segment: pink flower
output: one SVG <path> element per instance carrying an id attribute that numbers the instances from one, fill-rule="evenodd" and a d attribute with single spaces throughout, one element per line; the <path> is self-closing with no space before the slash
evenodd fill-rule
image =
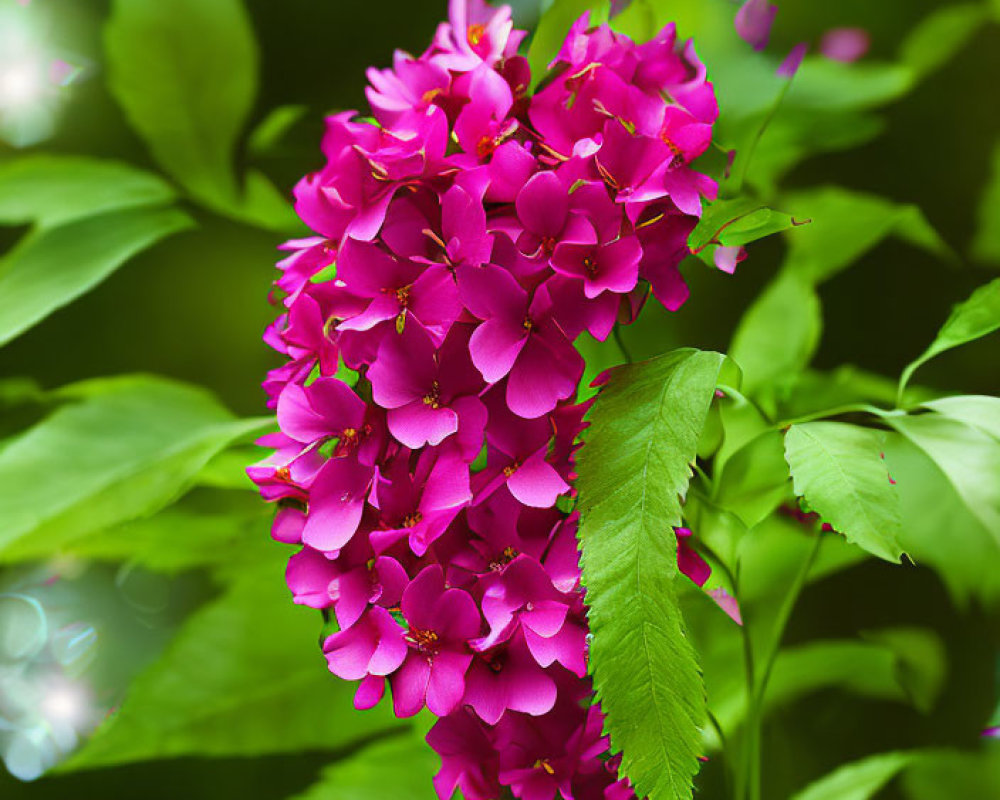
<path id="1" fill-rule="evenodd" d="M 573 503 L 574 464 L 590 402 L 574 403 L 584 364 L 572 342 L 585 331 L 603 341 L 616 326 L 634 321 L 650 293 L 672 311 L 689 295 L 678 266 L 690 253 L 686 240 L 718 187 L 696 165 L 709 146 L 718 111 L 713 88 L 691 42 L 678 42 L 672 24 L 641 46 L 585 15 L 572 26 L 541 91 L 528 95 L 532 79 L 507 7 L 492 9 L 482 0 L 454 0 L 429 49 L 416 57 L 397 51 L 390 69 L 369 69 L 367 95 L 377 124 L 355 120 L 352 111 L 329 117 L 322 147 L 325 163 L 295 186 L 296 209 L 315 235 L 287 243 L 271 298 L 282 310 L 264 340 L 287 359 L 263 383 L 282 432 L 260 439 L 274 454 L 247 470 L 266 500 L 278 503 L 271 536 L 299 547 L 285 573 L 296 604 L 332 611 L 341 630 L 323 643 L 331 672 L 358 683 L 354 703 L 360 710 L 380 703 L 389 684 L 396 715 L 409 717 L 426 707 L 439 718 L 427 739 L 443 760 L 434 785 L 442 798 L 459 788 L 468 800 L 489 800 L 508 792 L 523 800 L 635 800 L 629 782 L 620 779 L 587 674 L 587 627 Z M 710 569 L 678 529 L 678 567 L 702 584 Z M 745 255 L 741 248 L 716 248 L 716 266 L 730 272 Z M 357 373 L 354 389 L 338 378 L 344 365 Z M 741 25 L 760 3 L 745 6 Z"/>
<path id="2" fill-rule="evenodd" d="M 473 362 L 487 383 L 495 383 L 508 376 L 506 394 L 508 406 L 517 414 L 526 418 L 540 417 L 555 408 L 558 401 L 569 397 L 575 389 L 583 368 L 582 360 L 553 318 L 552 302 L 543 288 L 530 296 L 507 271 L 492 266 L 462 272 L 459 277 L 460 294 L 467 308 L 485 322 L 477 327 L 470 340 L 470 351 Z"/>
<path id="3" fill-rule="evenodd" d="M 763 50 L 767 45 L 770 35 L 771 28 L 779 7 L 765 0 L 746 0 L 737 12 L 735 19 L 735 26 L 739 36 L 752 45 L 755 50 Z"/>
<path id="4" fill-rule="evenodd" d="M 439 444 L 463 427 L 468 428 L 463 434 L 474 446 L 473 459 L 478 451 L 486 419 L 485 410 L 477 396 L 483 387 L 482 379 L 471 363 L 468 353 L 468 334 L 456 329 L 437 352 L 427 333 L 415 326 L 407 326 L 401 334 L 384 338 L 368 375 L 372 388 L 374 401 L 387 410 L 388 429 L 400 443 L 412 449 Z"/>
<path id="5" fill-rule="evenodd" d="M 862 28 L 853 27 L 831 29 L 824 34 L 820 46 L 820 51 L 825 58 L 845 63 L 851 63 L 863 57 L 868 51 L 870 47 L 870 37 L 867 31 Z"/>
<path id="6" fill-rule="evenodd" d="M 399 717 L 415 715 L 425 704 L 431 712 L 439 716 L 446 716 L 456 709 L 465 692 L 465 675 L 472 659 L 466 643 L 480 631 L 480 616 L 473 598 L 461 589 L 446 589 L 440 565 L 430 565 L 422 570 L 403 593 L 401 608 L 410 628 L 405 637 L 409 648 L 400 670 L 391 677 L 394 708 Z"/>

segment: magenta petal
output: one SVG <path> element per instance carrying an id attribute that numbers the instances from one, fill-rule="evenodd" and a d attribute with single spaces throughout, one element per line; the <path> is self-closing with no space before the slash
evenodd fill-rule
<path id="1" fill-rule="evenodd" d="M 554 663 L 559 663 L 580 677 L 585 676 L 587 671 L 585 655 L 586 649 L 586 630 L 577 624 L 565 624 L 558 634 L 548 638 L 539 636 L 529 629 L 524 629 L 524 637 L 530 652 L 540 666 L 547 667 Z"/>
<path id="2" fill-rule="evenodd" d="M 583 369 L 582 358 L 559 332 L 553 338 L 539 334 L 529 336 L 523 351 L 510 373 L 506 393 L 508 407 L 517 415 L 529 419 L 540 417 L 554 409 L 558 401 L 567 398 L 573 394 Z"/>
<path id="3" fill-rule="evenodd" d="M 317 475 L 312 487 L 312 499 L 302 534 L 302 542 L 322 552 L 332 552 L 340 549 L 350 540 L 359 525 L 372 475 L 371 469 L 348 458 L 335 458 L 327 462 Z"/>
<path id="4" fill-rule="evenodd" d="M 379 323 L 393 319 L 400 313 L 401 309 L 399 302 L 394 294 L 380 294 L 374 298 L 364 311 L 343 321 L 338 325 L 337 330 L 362 331 L 369 330 Z"/>
<path id="5" fill-rule="evenodd" d="M 516 201 L 517 214 L 523 225 L 530 230 L 542 236 L 554 237 L 559 235 L 565 223 L 568 211 L 569 201 L 566 189 L 553 171 L 539 172 L 530 178 L 518 194 Z"/>
<path id="6" fill-rule="evenodd" d="M 351 626 L 359 619 L 368 606 L 370 581 L 367 569 L 359 567 L 341 575 L 331 581 L 329 585 L 328 592 L 335 600 L 335 612 L 338 624 L 343 629 Z"/>
<path id="7" fill-rule="evenodd" d="M 428 683 L 426 700 L 428 709 L 437 716 L 445 716 L 451 713 L 460 703 L 465 692 L 465 675 L 472 658 L 471 654 L 465 653 L 444 652 L 437 654 L 434 658 Z"/>
<path id="8" fill-rule="evenodd" d="M 554 707 L 557 695 L 557 686 L 549 675 L 526 658 L 523 663 L 513 663 L 508 666 L 509 673 L 507 677 L 508 688 L 507 693 L 507 705 L 512 710 L 535 716 L 547 714 Z"/>
<path id="9" fill-rule="evenodd" d="M 435 408 L 419 399 L 404 406 L 388 411 L 387 421 L 390 432 L 400 443 L 412 449 L 420 448 L 428 444 L 435 446 L 439 444 L 446 438 L 458 430 L 458 416 L 452 409 L 443 407 Z"/>
<path id="10" fill-rule="evenodd" d="M 554 505 L 558 496 L 569 490 L 569 486 L 558 473 L 553 466 L 545 460 L 545 451 L 541 450 L 529 457 L 508 479 L 507 486 L 513 496 L 525 505 L 537 508 L 548 508 Z"/>
<path id="11" fill-rule="evenodd" d="M 367 710 L 375 707 L 382 698 L 384 694 L 385 686 L 385 678 L 381 676 L 369 675 L 362 679 L 355 694 L 354 701 L 354 707 L 358 710 Z"/>
<path id="12" fill-rule="evenodd" d="M 471 356 L 474 364 L 488 383 L 496 383 L 509 373 L 528 339 L 524 326 L 517 321 L 509 318 L 497 317 L 488 320 L 476 328 L 471 337 L 469 344 Z"/>
<path id="13" fill-rule="evenodd" d="M 383 408 L 394 409 L 421 400 L 430 391 L 437 371 L 434 359 L 434 346 L 427 335 L 417 325 L 405 326 L 402 334 L 390 333 L 383 340 L 378 350 L 377 358 L 368 371 L 374 401 Z"/>
<path id="14" fill-rule="evenodd" d="M 522 625 L 540 636 L 548 638 L 557 634 L 561 630 L 569 608 L 563 603 L 553 600 L 539 600 L 530 604 L 530 608 L 522 611 L 521 616 Z"/>
<path id="15" fill-rule="evenodd" d="M 500 719 L 506 709 L 505 696 L 498 690 L 497 683 L 488 666 L 474 666 L 466 677 L 464 702 L 470 705 L 479 717 L 489 725 L 495 725 Z"/>
<path id="16" fill-rule="evenodd" d="M 411 652 L 402 666 L 391 678 L 393 698 L 393 706 L 396 716 L 405 718 L 417 714 L 423 708 L 431 672 L 431 668 L 426 658 L 419 654 Z"/>
<path id="17" fill-rule="evenodd" d="M 329 590 L 330 582 L 338 577 L 339 572 L 332 562 L 323 555 L 310 548 L 304 548 L 291 557 L 286 568 L 286 581 L 296 603 L 319 609 L 327 608 L 334 603 Z"/>

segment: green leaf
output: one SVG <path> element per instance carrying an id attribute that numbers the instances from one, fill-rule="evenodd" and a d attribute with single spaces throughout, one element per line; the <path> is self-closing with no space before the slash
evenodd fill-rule
<path id="1" fill-rule="evenodd" d="M 802 791 L 793 796 L 793 800 L 869 800 L 900 772 L 908 766 L 919 754 L 911 752 L 890 752 L 872 756 L 842 766 L 807 787 Z"/>
<path id="2" fill-rule="evenodd" d="M 119 162 L 75 156 L 31 155 L 13 159 L 0 165 L 0 224 L 34 223 L 41 227 L 49 227 L 119 209 L 166 204 L 176 197 L 171 186 L 157 176 Z"/>
<path id="3" fill-rule="evenodd" d="M 394 800 L 437 800 L 431 781 L 439 766 L 439 760 L 427 744 L 417 735 L 410 733 L 388 738 L 365 747 L 351 756 L 324 769 L 317 783 L 293 800 L 371 800 L 384 797 Z"/>
<path id="4" fill-rule="evenodd" d="M 846 64 L 818 56 L 812 56 L 805 59 L 789 89 L 788 104 L 794 107 L 819 110 L 868 108 L 883 105 L 904 95 L 915 86 L 913 72 L 903 65 L 870 61 L 860 63 Z"/>
<path id="5" fill-rule="evenodd" d="M 924 77 L 938 70 L 956 54 L 988 20 L 988 9 L 980 2 L 938 8 L 927 15 L 903 40 L 899 53 L 899 62 L 911 68 L 918 77 Z"/>
<path id="6" fill-rule="evenodd" d="M 904 775 L 903 784 L 906 797 L 912 800 L 978 800 L 1000 796 L 1000 749 L 995 746 L 986 746 L 978 752 L 933 752 L 914 762 Z"/>
<path id="7" fill-rule="evenodd" d="M 833 186 L 790 193 L 783 198 L 783 203 L 795 214 L 808 216 L 813 221 L 790 237 L 786 265 L 812 282 L 818 283 L 827 280 L 854 262 L 889 236 L 895 236 L 946 259 L 954 259 L 953 253 L 915 205 L 897 204 L 880 197 Z"/>
<path id="8" fill-rule="evenodd" d="M 0 532 L 0 560 L 50 555 L 77 537 L 157 510 L 178 496 L 210 458 L 233 441 L 259 433 L 271 426 L 271 419 L 237 420 L 204 391 L 163 379 L 139 376 L 86 382 L 63 390 L 61 396 L 70 402 L 10 442 L 0 453 L 0 505 L 4 510 L 4 524 Z"/>
<path id="9" fill-rule="evenodd" d="M 282 105 L 271 110 L 254 128 L 249 135 L 247 142 L 247 151 L 253 155 L 264 155 L 275 149 L 291 128 L 303 118 L 308 112 L 308 105 Z"/>
<path id="10" fill-rule="evenodd" d="M 613 750 L 623 752 L 623 771 L 632 779 L 637 795 L 657 800 L 690 797 L 692 776 L 697 772 L 701 726 L 704 721 L 704 691 L 694 652 L 686 635 L 675 593 L 676 542 L 672 527 L 681 523 L 681 499 L 687 491 L 693 460 L 723 361 L 721 354 L 684 349 L 650 361 L 615 369 L 590 413 L 591 425 L 579 457 L 578 504 L 581 514 L 582 567 L 593 639 L 590 652 L 597 696 L 605 713 Z"/>
<path id="11" fill-rule="evenodd" d="M 782 436 L 778 430 L 769 430 L 750 441 L 730 457 L 720 475 L 716 476 L 717 484 L 713 500 L 717 505 L 734 514 L 750 529 L 771 513 L 784 501 L 790 498 L 791 492 L 788 466 L 785 461 Z"/>
<path id="12" fill-rule="evenodd" d="M 777 656 L 764 699 L 765 714 L 771 714 L 819 691 L 834 688 L 860 697 L 906 703 L 912 699 L 900 681 L 902 659 L 892 648 L 876 641 L 864 641 L 831 639 L 815 641 L 782 649 Z M 706 664 L 706 672 L 713 667 L 732 673 L 716 683 L 714 694 L 710 694 L 709 707 L 725 732 L 730 736 L 744 724 L 746 713 L 746 697 L 742 677 L 725 662 L 731 659 L 727 653 L 719 662 Z M 871 634 L 874 638 L 882 631 Z"/>
<path id="13" fill-rule="evenodd" d="M 188 619 L 160 659 L 135 679 L 119 711 L 103 723 L 85 747 L 60 769 L 66 771 L 180 756 L 244 756 L 311 749 L 336 749 L 398 726 L 386 704 L 371 712 L 357 713 L 351 707 L 352 686 L 329 675 L 316 643 L 321 621 L 318 615 L 292 605 L 282 579 L 283 558 L 277 557 L 256 569 L 244 571 L 233 586 Z"/>
<path id="14" fill-rule="evenodd" d="M 914 706 L 923 713 L 929 713 L 934 707 L 947 676 L 948 667 L 947 654 L 943 643 L 938 635 L 932 630 L 916 627 L 896 627 L 870 631 L 861 631 L 863 640 L 883 645 L 892 651 L 896 657 L 895 678 Z"/>
<path id="15" fill-rule="evenodd" d="M 902 548 L 899 543 L 900 527 L 899 497 L 889 479 L 887 467 L 882 457 L 882 435 L 877 431 L 844 423 L 823 421 L 793 425 L 785 436 L 785 451 L 796 494 L 804 498 L 810 507 L 850 541 L 876 556 L 895 563 L 899 562 Z"/>
<path id="16" fill-rule="evenodd" d="M 116 563 L 125 562 L 159 573 L 174 574 L 197 568 L 239 565 L 273 555 L 268 536 L 272 512 L 256 497 L 241 494 L 237 499 L 221 493 L 211 499 L 186 497 L 153 515 L 105 528 L 63 543 L 59 548 L 60 554 L 95 561 Z M 21 557 L 37 558 L 30 547 L 19 550 Z M 35 546 L 35 552 L 51 549 L 40 543 Z"/>
<path id="17" fill-rule="evenodd" d="M 188 216 L 175 209 L 134 208 L 109 212 L 34 232 L 0 260 L 0 345 L 4 344 L 51 313 L 92 288 L 136 254 L 163 238 L 190 227 L 193 223 Z"/>
<path id="18" fill-rule="evenodd" d="M 924 452 L 940 468 L 970 511 L 1000 545 L 1000 482 L 996 479 L 1000 472 L 1000 442 L 982 429 L 939 414 L 931 413 L 905 416 L 889 415 L 884 420 Z"/>
<path id="19" fill-rule="evenodd" d="M 914 372 L 922 365 L 941 353 L 989 334 L 1000 329 L 1000 278 L 976 289 L 968 299 L 954 307 L 935 339 L 922 355 L 905 368 L 901 376 L 899 392 L 901 396 Z"/>
<path id="20" fill-rule="evenodd" d="M 977 395 L 967 395 L 944 398 L 924 403 L 924 407 L 929 408 L 950 419 L 956 420 L 974 428 L 980 429 L 1000 442 L 1000 398 Z"/>
<path id="21" fill-rule="evenodd" d="M 748 197 L 722 199 L 706 205 L 703 215 L 689 237 L 689 247 L 696 252 L 711 244 L 719 244 L 723 246 L 741 246 L 804 223 L 787 214 L 775 211 Z"/>
<path id="22" fill-rule="evenodd" d="M 993 148 L 988 179 L 979 202 L 977 218 L 977 229 L 972 245 L 972 253 L 975 258 L 987 262 L 1000 263 L 1000 141 Z"/>
<path id="23" fill-rule="evenodd" d="M 609 0 L 555 0 L 539 21 L 528 47 L 527 56 L 535 86 L 547 74 L 549 63 L 553 60 L 559 51 L 570 28 L 585 12 L 590 11 L 592 24 L 597 24 L 606 18 L 609 8 Z"/>
<path id="24" fill-rule="evenodd" d="M 940 574 L 956 603 L 963 606 L 973 595 L 990 604 L 1000 599 L 1000 547 L 995 534 L 975 512 L 973 505 L 979 503 L 984 492 L 962 485 L 965 478 L 962 453 L 946 454 L 941 464 L 907 436 L 890 432 L 885 443 L 886 460 L 900 496 L 903 522 L 901 542 L 908 555 L 918 563 L 930 566 Z M 906 428 L 934 452 L 938 449 L 926 440 L 947 440 L 956 435 L 959 448 L 963 441 L 973 447 L 970 453 L 972 480 L 982 482 L 989 479 L 975 475 L 975 466 L 988 466 L 1000 458 L 996 443 L 985 434 L 935 414 L 896 419 L 896 423 Z M 981 452 L 985 448 L 992 448 L 992 457 Z"/>
<path id="25" fill-rule="evenodd" d="M 251 24 L 240 0 L 176 0 L 167 4 L 156 0 L 115 0 L 104 34 L 110 88 L 134 129 L 144 140 L 156 161 L 197 199 L 213 207 L 229 207 L 236 202 L 239 194 L 235 171 L 235 145 L 247 119 L 256 93 L 258 57 Z"/>
<path id="26" fill-rule="evenodd" d="M 734 334 L 729 354 L 742 368 L 744 374 L 743 391 L 752 395 L 779 379 L 791 378 L 807 366 L 816 350 L 822 333 L 822 312 L 820 302 L 814 288 L 792 271 L 784 270 L 755 300 L 741 319 Z"/>

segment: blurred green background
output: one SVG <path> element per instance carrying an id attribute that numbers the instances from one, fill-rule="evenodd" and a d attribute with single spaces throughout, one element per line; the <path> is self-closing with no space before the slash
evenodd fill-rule
<path id="1" fill-rule="evenodd" d="M 885 133 L 857 149 L 808 158 L 784 179 L 785 188 L 833 183 L 919 206 L 944 239 L 964 257 L 953 267 L 898 240 L 886 240 L 821 288 L 826 330 L 814 365 L 822 369 L 851 364 L 892 377 L 932 339 L 950 307 L 996 274 L 996 264 L 977 264 L 969 254 L 993 149 L 1000 138 L 1000 25 L 983 26 L 949 62 L 884 111 Z M 236 222 L 188 204 L 199 226 L 169 238 L 136 258 L 90 292 L 0 349 L 0 377 L 28 376 L 47 388 L 94 376 L 131 372 L 158 373 L 209 387 L 239 416 L 265 414 L 259 380 L 278 360 L 259 340 L 274 313 L 266 299 L 281 234 Z M 889 702 L 868 708 L 864 730 L 854 726 L 862 701 L 823 691 L 795 704 L 768 730 L 769 770 L 793 785 L 855 757 L 913 744 L 964 743 L 973 747 L 994 699 L 997 620 L 975 610 L 956 615 L 937 576 L 918 567 L 889 577 L 890 565 L 868 562 L 810 587 L 792 621 L 788 640 L 845 635 L 884 624 L 919 623 L 939 631 L 947 646 L 950 670 L 944 693 L 931 716 Z M 443 0 L 386 0 L 364 3 L 335 0 L 246 0 L 260 51 L 260 86 L 249 130 L 277 106 L 302 105 L 301 117 L 276 144 L 254 160 L 286 195 L 299 175 L 317 167 L 323 115 L 332 110 L 363 107 L 364 68 L 389 63 L 393 48 L 421 52 L 445 12 Z M 160 761 L 19 784 L 0 770 L 0 796 L 13 799 L 226 797 L 285 798 L 311 784 L 330 752 L 242 759 Z M 146 148 L 128 126 L 104 82 L 101 30 L 111 4 L 100 0 L 34 0 L 28 8 L 41 19 L 49 46 L 79 56 L 90 65 L 87 76 L 69 87 L 54 135 L 29 150 L 113 158 L 156 171 Z M 778 269 L 784 243 L 775 236 L 756 245 L 733 277 L 697 268 L 690 270 L 692 300 L 637 348 L 654 354 L 679 345 L 725 350 L 740 315 Z M 861 26 L 872 34 L 871 58 L 893 58 L 905 33 L 927 14 L 953 4 L 936 0 L 781 0 L 772 45 L 780 52 L 803 40 L 814 42 L 832 26 Z M 926 366 L 919 382 L 965 393 L 1000 394 L 1000 346 L 995 336 L 954 351 Z M 799 749 L 787 761 L 780 754 L 804 737 L 825 742 L 804 763 Z M 540 11 L 534 2 L 516 3 L 521 24 L 531 25 Z M 0 227 L 0 251 L 11 245 L 26 229 Z M 23 152 L 0 143 L 0 163 Z M 710 764 L 704 797 L 714 797 Z"/>

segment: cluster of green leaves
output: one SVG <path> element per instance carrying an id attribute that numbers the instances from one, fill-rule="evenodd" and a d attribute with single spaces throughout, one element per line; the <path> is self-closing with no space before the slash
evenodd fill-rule
<path id="1" fill-rule="evenodd" d="M 228 757 L 315 750 L 346 758 L 322 777 L 309 798 L 372 796 L 372 780 L 389 757 L 402 768 L 399 796 L 430 797 L 434 759 L 409 724 L 396 720 L 387 707 L 364 715 L 353 712 L 350 685 L 331 679 L 315 643 L 323 620 L 292 605 L 281 576 L 287 552 L 268 540 L 271 511 L 261 503 L 243 469 L 264 454 L 251 441 L 274 428 L 273 417 L 238 419 L 205 390 L 149 374 L 88 380 L 47 391 L 26 378 L 0 380 L 0 501 L 4 524 L 0 536 L 0 568 L 52 559 L 125 565 L 167 575 L 198 571 L 210 578 L 216 594 L 180 624 L 168 647 L 128 686 L 119 708 L 59 771 L 66 772 L 182 756 Z M 241 0 L 163 4 L 149 0 L 114 0 L 104 31 L 108 87 L 162 174 L 124 163 L 77 155 L 29 154 L 0 160 L 0 226 L 29 226 L 24 237 L 0 257 L 0 347 L 100 283 L 139 252 L 195 225 L 206 212 L 272 231 L 295 232 L 300 228 L 290 205 L 260 170 L 242 164 L 273 147 L 302 112 L 294 107 L 277 108 L 249 133 L 245 128 L 257 94 L 257 44 Z"/>
<path id="2" fill-rule="evenodd" d="M 783 631 L 805 586 L 870 558 L 932 567 L 946 584 L 957 607 L 1000 608 L 1000 397 L 957 396 L 909 386 L 914 372 L 931 358 L 1000 329 L 1000 279 L 986 284 L 953 310 L 931 345 L 903 371 L 898 384 L 847 366 L 825 374 L 809 368 L 824 329 L 819 288 L 890 236 L 934 254 L 949 268 L 962 263 L 916 206 L 835 186 L 783 191 L 781 178 L 806 157 L 863 144 L 883 131 L 877 108 L 899 98 L 952 56 L 992 15 L 985 4 L 971 3 L 934 12 L 905 38 L 895 62 L 848 66 L 810 57 L 790 84 L 775 75 L 776 57 L 738 46 L 727 3 L 636 0 L 611 25 L 641 41 L 674 19 L 682 36 L 693 35 L 712 71 L 722 110 L 719 126 L 723 146 L 738 150 L 730 176 L 722 176 L 722 198 L 709 206 L 689 243 L 696 254 L 713 245 L 742 246 L 776 232 L 787 231 L 784 259 L 773 279 L 748 307 L 731 340 L 727 355 L 686 350 L 615 369 L 597 397 L 579 464 L 580 545 L 593 640 L 590 665 L 613 745 L 639 794 L 655 800 L 691 797 L 698 756 L 721 750 L 733 798 L 761 798 L 761 725 L 774 709 L 831 686 L 858 696 L 909 704 L 922 713 L 933 709 L 949 668 L 942 644 L 934 630 L 910 625 L 865 631 L 860 639 L 819 640 L 782 648 Z M 961 754 L 941 749 L 887 753 L 841 768 L 796 796 L 801 800 L 872 797 L 899 774 L 910 797 L 957 797 L 945 780 L 923 780 L 931 771 L 953 776 L 961 765 L 974 764 L 981 797 L 1000 792 L 996 755 Z M 713 567 L 709 596 L 677 573 L 675 526 L 694 528 L 699 549 Z M 989 184 L 972 255 L 987 260 L 997 234 L 997 188 Z M 734 596 L 743 617 L 739 626 L 711 599 Z M 589 345 L 606 367 L 623 355 L 616 345 Z M 565 2 L 554 5 L 561 18 L 573 15 Z"/>

